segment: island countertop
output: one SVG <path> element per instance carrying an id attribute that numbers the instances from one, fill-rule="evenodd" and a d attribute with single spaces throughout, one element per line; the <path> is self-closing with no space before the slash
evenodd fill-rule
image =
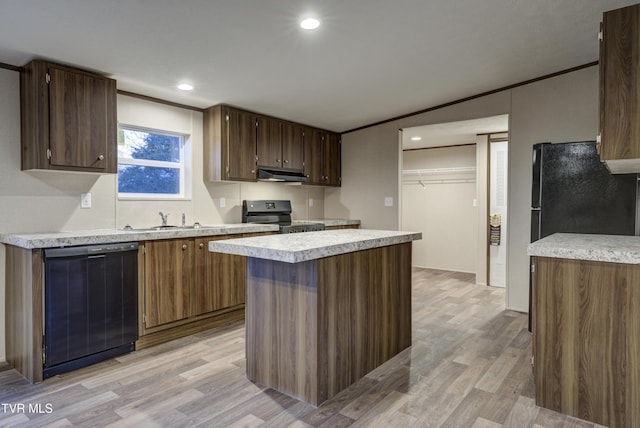
<path id="1" fill-rule="evenodd" d="M 583 234 L 557 233 L 530 244 L 527 250 L 528 256 L 534 256 L 592 261 L 633 264 L 640 264 L 640 237 L 634 236 Z"/>
<path id="2" fill-rule="evenodd" d="M 423 234 L 414 232 L 358 229 L 341 229 L 324 231 L 273 235 L 209 242 L 209 251 L 218 252 L 291 263 L 295 263 L 358 251 L 410 242 L 421 239 Z"/>

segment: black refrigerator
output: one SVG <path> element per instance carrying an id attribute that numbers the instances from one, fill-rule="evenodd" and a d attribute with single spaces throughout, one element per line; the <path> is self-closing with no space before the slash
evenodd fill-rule
<path id="1" fill-rule="evenodd" d="M 621 235 L 635 235 L 637 184 L 637 174 L 611 175 L 597 154 L 595 142 L 553 143 L 536 144 L 533 148 L 533 174 L 531 228 L 531 242 L 558 232 Z"/>
<path id="2" fill-rule="evenodd" d="M 594 141 L 565 143 L 541 143 L 533 146 L 533 175 L 531 219 L 531 242 L 559 232 L 574 233 L 586 233 L 616 235 L 636 235 L 636 209 L 638 174 L 612 175 L 600 160 Z M 531 285 L 529 295 L 529 314 L 531 314 Z"/>

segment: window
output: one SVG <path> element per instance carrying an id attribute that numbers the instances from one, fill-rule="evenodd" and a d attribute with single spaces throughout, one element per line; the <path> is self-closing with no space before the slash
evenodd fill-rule
<path id="1" fill-rule="evenodd" d="M 118 132 L 118 196 L 122 199 L 183 199 L 187 197 L 186 192 L 185 144 L 188 136 L 168 132 L 125 126 L 121 126 Z"/>

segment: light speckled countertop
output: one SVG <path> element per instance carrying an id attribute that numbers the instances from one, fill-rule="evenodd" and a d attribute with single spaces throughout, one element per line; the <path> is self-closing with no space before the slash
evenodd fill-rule
<path id="1" fill-rule="evenodd" d="M 0 243 L 12 245 L 27 249 L 60 247 L 65 246 L 85 245 L 165 239 L 237 234 L 242 233 L 273 232 L 278 230 L 278 226 L 268 225 L 246 224 L 228 224 L 224 225 L 214 225 L 197 228 L 154 230 L 133 230 L 127 231 L 119 229 L 108 229 L 73 231 L 49 233 L 17 234 L 0 234 Z"/>
<path id="2" fill-rule="evenodd" d="M 397 231 L 392 231 L 357 229 L 345 229 L 324 231 L 288 234 L 283 234 L 209 242 L 209 251 L 226 253 L 291 263 L 295 263 L 358 251 L 409 242 L 422 239 L 421 233 Z"/>
<path id="3" fill-rule="evenodd" d="M 631 236 L 585 234 L 579 234 L 557 233 L 530 244 L 527 250 L 528 255 L 533 256 L 570 259 L 631 264 L 640 264 L 640 237 Z"/>
<path id="4" fill-rule="evenodd" d="M 235 224 L 204 225 L 199 228 L 179 228 L 159 230 L 136 230 L 108 229 L 67 231 L 44 233 L 10 233 L 0 234 L 0 243 L 11 245 L 27 249 L 50 248 L 65 246 L 87 245 L 165 239 L 198 237 L 220 235 L 230 235 L 244 233 L 277 232 L 279 226 L 273 225 L 239 223 Z M 316 220 L 294 221 L 300 223 L 323 223 L 327 226 L 342 226 L 360 224 L 360 220 L 332 219 Z"/>

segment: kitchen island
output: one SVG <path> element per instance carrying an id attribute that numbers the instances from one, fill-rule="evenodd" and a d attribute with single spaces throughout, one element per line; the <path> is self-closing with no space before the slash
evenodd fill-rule
<path id="1" fill-rule="evenodd" d="M 349 229 L 244 238 L 209 242 L 209 251 L 246 256 L 246 341 L 247 375 L 251 380 L 315 405 L 321 404 L 403 350 L 411 345 L 411 241 L 421 239 L 421 233 Z"/>
<path id="2" fill-rule="evenodd" d="M 530 245 L 527 252 L 532 258 L 532 294 L 533 366 L 537 405 L 610 427 L 640 427 L 640 237 L 580 234 L 554 234 Z"/>

